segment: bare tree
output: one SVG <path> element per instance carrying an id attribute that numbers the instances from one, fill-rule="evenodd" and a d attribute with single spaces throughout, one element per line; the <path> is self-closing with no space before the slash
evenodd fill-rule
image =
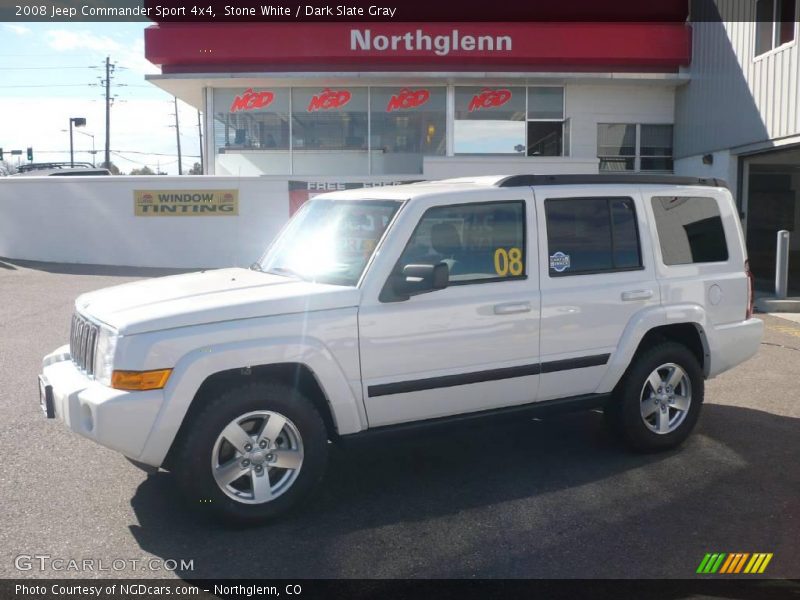
<path id="1" fill-rule="evenodd" d="M 8 161 L 2 160 L 4 161 L 0 161 L 0 176 L 6 176 L 11 175 L 17 172 L 17 168 Z"/>

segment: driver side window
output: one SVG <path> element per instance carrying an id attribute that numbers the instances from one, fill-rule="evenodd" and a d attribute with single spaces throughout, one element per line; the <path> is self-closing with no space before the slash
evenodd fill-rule
<path id="1" fill-rule="evenodd" d="M 493 202 L 453 205 L 431 208 L 424 214 L 411 237 L 397 265 L 398 270 L 409 264 L 430 264 L 447 263 L 449 270 L 448 285 L 456 285 L 525 278 L 526 274 L 525 219 L 525 201 L 499 201 Z"/>

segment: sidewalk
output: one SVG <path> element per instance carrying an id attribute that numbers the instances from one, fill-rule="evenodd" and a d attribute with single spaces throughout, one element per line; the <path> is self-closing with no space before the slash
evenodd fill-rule
<path id="1" fill-rule="evenodd" d="M 758 312 L 773 314 L 780 313 L 776 316 L 789 313 L 800 313 L 800 296 L 789 296 L 783 299 L 776 299 L 772 293 L 756 290 L 755 293 L 755 307 Z"/>

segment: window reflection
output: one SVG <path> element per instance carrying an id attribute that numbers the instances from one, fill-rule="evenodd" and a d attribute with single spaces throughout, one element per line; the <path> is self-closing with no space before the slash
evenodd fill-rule
<path id="1" fill-rule="evenodd" d="M 476 154 L 480 153 L 525 155 L 526 147 L 525 106 L 525 88 L 496 86 L 491 87 L 465 86 L 455 88 L 454 150 L 456 154 Z"/>

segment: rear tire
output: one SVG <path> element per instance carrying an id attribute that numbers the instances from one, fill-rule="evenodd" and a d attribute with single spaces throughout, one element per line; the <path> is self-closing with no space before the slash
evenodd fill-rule
<path id="1" fill-rule="evenodd" d="M 251 524 L 269 521 L 287 512 L 308 498 L 321 482 L 327 464 L 328 450 L 327 432 L 323 420 L 311 401 L 296 390 L 279 383 L 254 382 L 227 391 L 209 402 L 193 419 L 178 447 L 172 469 L 186 497 L 193 505 L 210 510 L 214 515 L 232 523 Z"/>
<path id="2" fill-rule="evenodd" d="M 695 426 L 699 417 L 704 395 L 704 380 L 702 370 L 695 355 L 683 345 L 673 342 L 663 342 L 644 351 L 638 355 L 616 388 L 612 401 L 604 410 L 605 419 L 610 431 L 632 449 L 641 452 L 654 452 L 666 450 L 679 446 L 688 437 Z"/>

